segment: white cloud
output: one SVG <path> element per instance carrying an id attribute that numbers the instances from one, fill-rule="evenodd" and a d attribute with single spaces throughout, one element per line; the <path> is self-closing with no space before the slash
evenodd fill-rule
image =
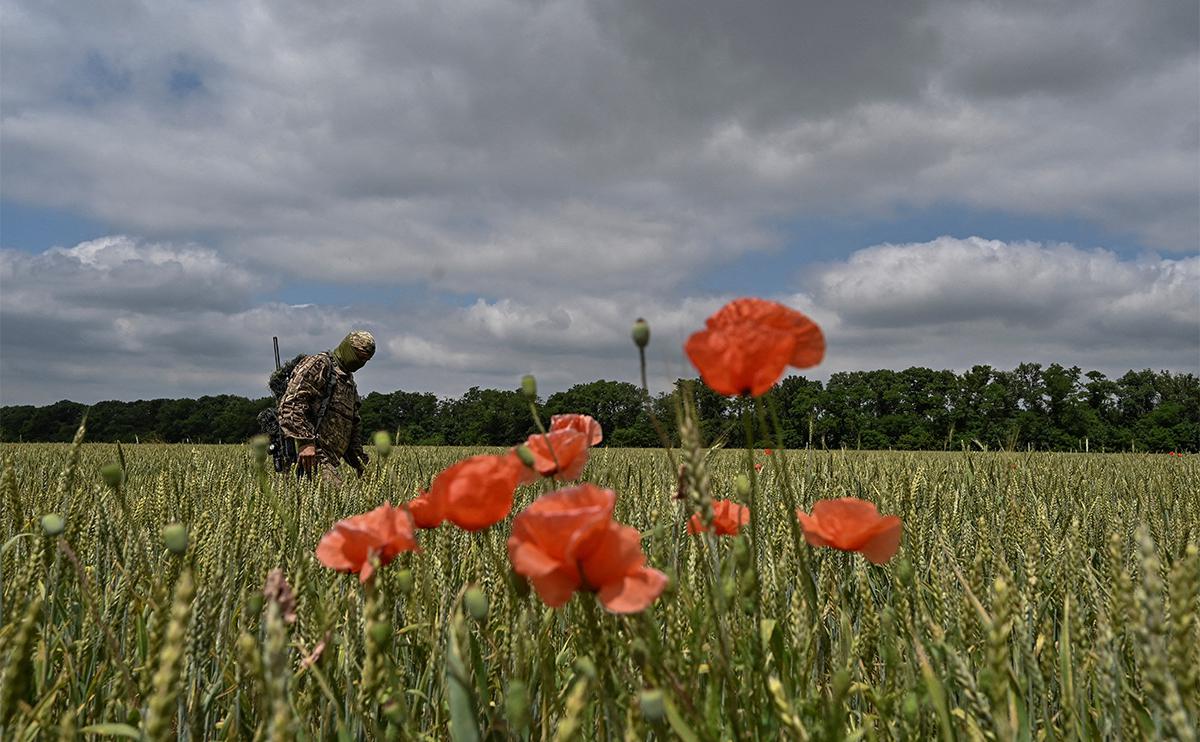
<path id="1" fill-rule="evenodd" d="M 777 220 L 827 215 L 879 216 L 897 208 L 945 204 L 1094 221 L 1169 251 L 1193 252 L 1200 237 L 1200 104 L 1194 3 L 1142 9 L 1123 3 L 833 3 L 766 2 L 749 9 L 722 2 L 500 3 L 362 2 L 351 10 L 273 1 L 95 7 L 39 0 L 7 8 L 3 63 L 5 194 L 10 198 L 80 210 L 136 234 L 166 239 L 202 231 L 224 255 L 268 267 L 277 275 L 345 281 L 433 281 L 441 288 L 500 296 L 589 281 L 609 288 L 679 285 L 715 260 L 770 246 Z"/>
<path id="2" fill-rule="evenodd" d="M 682 354 L 682 344 L 729 296 L 594 292 L 566 296 L 551 293 L 496 300 L 479 299 L 465 306 L 428 303 L 405 307 L 266 303 L 234 304 L 226 308 L 168 309 L 130 296 L 121 283 L 97 281 L 129 264 L 158 265 L 167 279 L 177 259 L 207 266 L 205 252 L 165 245 L 141 246 L 118 238 L 110 242 L 100 241 L 36 256 L 0 252 L 0 333 L 5 347 L 0 362 L 3 402 L 48 402 L 65 396 L 82 401 L 235 393 L 261 397 L 271 365 L 270 336 L 279 335 L 284 356 L 330 348 L 352 327 L 373 330 L 380 346 L 376 356 L 358 375 L 361 392 L 403 389 L 456 397 L 470 386 L 512 389 L 524 373 L 534 373 L 545 393 L 601 378 L 638 382 L 637 355 L 628 335 L 633 320 L 642 315 L 652 326 L 647 368 L 655 390 L 694 372 Z M 823 327 L 829 346 L 824 364 L 801 373 L 819 379 L 841 370 L 919 366 L 964 369 L 981 362 L 1008 369 L 1023 361 L 1056 362 L 1112 373 L 1146 367 L 1200 372 L 1200 257 L 1123 260 L 1105 250 L 1082 250 L 1072 246 L 943 237 L 928 243 L 874 246 L 812 270 L 795 293 L 771 297 L 810 315 Z M 97 283 L 106 293 L 27 291 L 22 286 L 47 286 L 66 255 L 92 255 L 96 261 L 76 260 L 70 286 Z M 236 267 L 218 262 L 213 274 L 237 273 Z M 179 285 L 164 280 L 162 288 L 180 291 Z"/>

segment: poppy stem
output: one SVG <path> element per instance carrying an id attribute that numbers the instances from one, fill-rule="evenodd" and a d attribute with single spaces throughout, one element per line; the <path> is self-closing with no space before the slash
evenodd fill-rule
<path id="1" fill-rule="evenodd" d="M 796 515 L 797 503 L 790 476 L 790 470 L 786 465 L 784 442 L 780 433 L 782 429 L 773 397 L 768 397 L 767 403 L 775 429 L 775 436 L 767 424 L 763 403 L 757 398 L 755 402 L 756 413 L 762 429 L 769 439 L 773 441 L 776 454 L 772 457 L 772 465 L 781 484 L 787 510 L 785 520 L 790 524 L 797 560 L 800 565 L 800 579 L 811 616 L 815 617 L 820 615 L 816 592 L 816 585 L 804 546 L 805 542 Z M 821 636 L 824 641 L 823 630 Z"/>
<path id="2" fill-rule="evenodd" d="M 533 420 L 544 441 L 548 450 L 550 451 L 551 457 L 554 462 L 555 470 L 551 475 L 557 474 L 561 468 L 555 452 L 539 414 L 535 403 L 531 398 L 528 402 Z"/>
<path id="3" fill-rule="evenodd" d="M 754 442 L 753 421 L 749 408 L 743 405 L 742 415 L 746 441 L 746 451 L 750 481 L 749 495 L 750 521 L 750 551 L 752 559 L 752 570 L 755 576 L 754 585 L 755 611 L 756 625 L 760 624 L 762 619 L 761 594 L 761 586 L 759 577 L 760 551 L 760 528 L 759 523 L 762 519 L 758 510 L 757 495 L 757 473 L 754 466 Z"/>
<path id="4" fill-rule="evenodd" d="M 678 466 L 674 454 L 670 439 L 662 425 L 653 411 L 653 401 L 648 389 L 645 352 L 644 347 L 638 346 L 640 369 L 641 388 L 643 395 L 643 406 L 652 425 L 664 448 L 673 471 L 678 471 Z"/>

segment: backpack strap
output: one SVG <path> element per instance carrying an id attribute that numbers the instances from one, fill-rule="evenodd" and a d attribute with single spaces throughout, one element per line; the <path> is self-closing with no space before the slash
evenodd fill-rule
<path id="1" fill-rule="evenodd" d="M 314 428 L 314 435 L 319 430 L 328 410 L 332 398 L 335 385 L 335 374 L 333 366 L 334 360 L 332 356 L 329 352 L 322 353 L 326 358 L 328 364 L 327 369 L 326 385 L 325 389 Z"/>

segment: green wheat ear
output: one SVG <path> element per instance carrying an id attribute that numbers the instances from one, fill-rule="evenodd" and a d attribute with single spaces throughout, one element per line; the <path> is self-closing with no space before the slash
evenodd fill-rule
<path id="1" fill-rule="evenodd" d="M 511 578 L 507 552 L 511 520 L 476 535 L 445 526 L 417 534 L 421 550 L 379 567 L 374 597 L 354 577 L 323 568 L 313 551 L 333 522 L 427 488 L 431 474 L 478 449 L 393 446 L 383 476 L 350 477 L 340 489 L 268 471 L 264 489 L 245 446 L 66 444 L 0 444 L 0 737 L 22 739 L 108 733 L 163 738 L 439 739 L 444 738 L 575 739 L 896 739 L 1182 738 L 1197 728 L 1200 692 L 1200 500 L 1187 496 L 1200 478 L 1200 460 L 1123 454 L 1054 454 L 789 451 L 780 448 L 752 483 L 744 451 L 710 448 L 695 428 L 669 456 L 664 450 L 606 449 L 589 464 L 588 481 L 617 490 L 617 519 L 637 529 L 648 564 L 670 575 L 670 588 L 643 615 L 610 616 L 591 595 L 577 595 L 562 609 L 546 608 L 534 583 Z M 902 552 L 885 565 L 810 545 L 795 529 L 794 509 L 844 495 L 868 499 L 905 520 Z M 757 560 L 744 540 L 687 536 L 685 520 L 709 499 L 749 499 L 753 486 L 759 543 Z M 263 579 L 277 567 L 289 576 L 295 620 L 263 598 Z M 767 407 L 765 428 L 804 438 L 808 419 Z M 113 488 L 100 472 L 115 461 L 127 475 Z M 516 492 L 515 513 L 543 490 L 531 485 Z M 172 549 L 165 524 L 187 524 Z M 674 500 L 683 462 L 685 500 Z"/>

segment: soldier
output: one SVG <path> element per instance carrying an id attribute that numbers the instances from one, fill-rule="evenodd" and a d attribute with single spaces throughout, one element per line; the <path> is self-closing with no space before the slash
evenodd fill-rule
<path id="1" fill-rule="evenodd" d="M 278 421 L 283 434 L 295 440 L 299 470 L 309 476 L 320 467 L 327 480 L 341 481 L 337 469 L 342 458 L 361 475 L 368 457 L 361 446 L 361 418 L 359 412 L 360 403 L 353 374 L 374 355 L 375 343 L 372 334 L 365 331 L 351 331 L 335 349 L 306 357 L 296 365 L 278 408 Z"/>

